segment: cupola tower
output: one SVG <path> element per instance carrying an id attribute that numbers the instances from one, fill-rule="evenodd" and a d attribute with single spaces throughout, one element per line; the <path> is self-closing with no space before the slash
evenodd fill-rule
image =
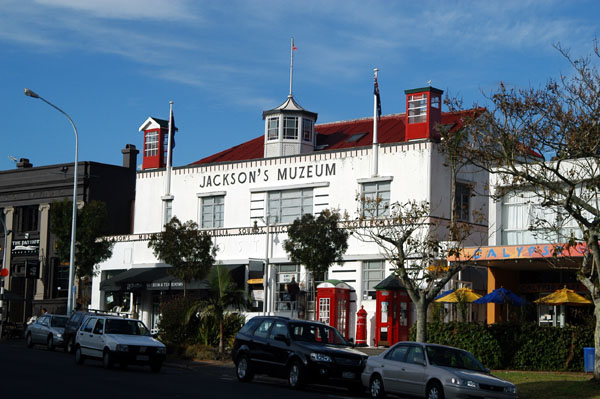
<path id="1" fill-rule="evenodd" d="M 406 140 L 423 139 L 437 139 L 441 136 L 437 130 L 437 126 L 441 121 L 441 98 L 443 91 L 430 86 L 424 88 L 405 90 L 406 98 Z"/>
<path id="2" fill-rule="evenodd" d="M 165 168 L 167 163 L 169 121 L 156 118 L 150 117 L 139 127 L 139 131 L 144 131 L 144 144 L 142 169 L 144 170 L 148 169 Z M 174 133 L 178 130 L 175 126 L 174 128 Z M 174 147 L 174 137 L 171 145 Z M 172 151 L 171 153 L 171 161 L 172 159 Z"/>

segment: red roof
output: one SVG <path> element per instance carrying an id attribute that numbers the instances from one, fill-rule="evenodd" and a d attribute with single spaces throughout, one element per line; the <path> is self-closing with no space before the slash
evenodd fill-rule
<path id="1" fill-rule="evenodd" d="M 353 120 L 314 125 L 317 133 L 317 148 L 314 152 L 368 146 L 372 145 L 373 117 Z M 264 135 L 261 136 L 195 162 L 191 164 L 207 164 L 212 163 L 241 161 L 255 159 L 260 159 L 264 157 Z M 405 114 L 393 114 L 395 115 L 382 116 L 378 124 L 378 140 L 380 144 L 400 143 L 405 141 Z M 451 125 L 453 129 L 460 125 L 461 116 L 474 110 L 457 113 L 442 113 L 442 124 Z"/>

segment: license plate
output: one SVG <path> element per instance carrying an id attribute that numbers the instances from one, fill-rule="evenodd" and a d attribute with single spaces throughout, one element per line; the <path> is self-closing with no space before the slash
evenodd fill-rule
<path id="1" fill-rule="evenodd" d="M 342 374 L 342 378 L 349 379 L 354 379 L 355 377 L 355 373 L 351 372 L 343 372 Z"/>
<path id="2" fill-rule="evenodd" d="M 141 361 L 147 361 L 149 360 L 149 356 L 145 355 L 138 355 L 137 357 L 136 355 L 136 360 Z"/>

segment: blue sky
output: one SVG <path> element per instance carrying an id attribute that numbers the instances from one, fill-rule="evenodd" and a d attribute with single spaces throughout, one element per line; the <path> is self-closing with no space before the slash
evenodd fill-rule
<path id="1" fill-rule="evenodd" d="M 297 48 L 294 58 L 293 96 L 305 108 L 319 114 L 317 124 L 372 116 L 373 67 L 378 67 L 383 114 L 405 112 L 404 90 L 426 86 L 426 81 L 469 104 L 486 101 L 483 96 L 502 82 L 520 87 L 537 86 L 562 73 L 571 73 L 568 65 L 552 44 L 559 42 L 577 56 L 591 53 L 594 38 L 599 34 L 600 3 L 596 1 L 378 1 L 360 0 L 324 1 L 80 0 L 0 0 L 0 109 L 2 144 L 0 154 L 0 171 L 16 167 L 8 157 L 27 158 L 36 166 L 73 161 L 74 155 L 74 134 L 66 118 L 42 102 L 23 95 L 26 86 L 65 110 L 74 120 L 80 134 L 80 160 L 121 164 L 121 150 L 127 142 L 142 148 L 142 135 L 137 128 L 150 116 L 168 119 L 169 101 L 174 101 L 174 115 L 179 131 L 174 152 L 174 166 L 190 163 L 263 134 L 262 111 L 278 106 L 286 99 L 289 88 L 290 37 L 294 37 Z"/>

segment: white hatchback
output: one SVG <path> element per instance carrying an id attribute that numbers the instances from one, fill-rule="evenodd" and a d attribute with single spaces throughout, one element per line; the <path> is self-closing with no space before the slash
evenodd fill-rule
<path id="1" fill-rule="evenodd" d="M 153 372 L 159 372 L 166 355 L 166 348 L 164 344 L 152 337 L 147 327 L 139 320 L 103 315 L 90 315 L 82 324 L 76 335 L 75 360 L 77 364 L 82 364 L 86 358 L 95 358 L 102 360 L 105 368 L 111 368 L 116 362 L 124 369 L 130 364 L 148 364 Z"/>

